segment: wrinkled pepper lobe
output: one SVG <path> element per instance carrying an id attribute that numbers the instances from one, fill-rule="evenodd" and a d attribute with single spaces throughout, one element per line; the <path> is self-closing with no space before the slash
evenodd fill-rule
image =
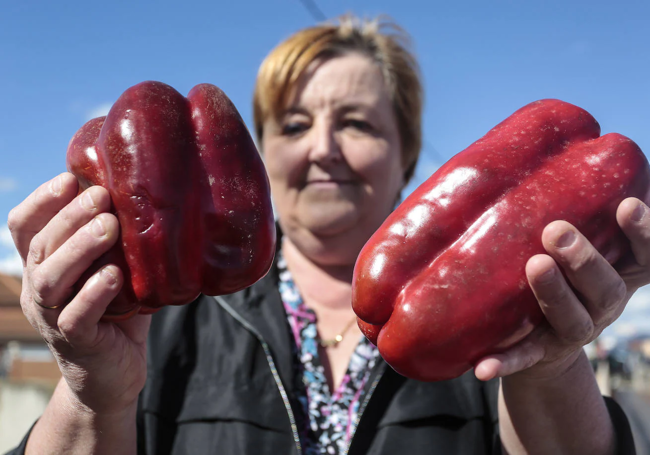
<path id="1" fill-rule="evenodd" d="M 545 252 L 541 242 L 542 230 L 552 221 L 565 220 L 575 225 L 612 264 L 629 252 L 629 244 L 616 222 L 615 215 L 619 202 L 631 196 L 650 201 L 650 171 L 647 160 L 636 144 L 624 136 L 614 133 L 600 137 L 600 126 L 589 113 L 571 104 L 550 99 L 532 103 L 519 110 L 466 149 L 447 162 L 398 207 L 364 246 L 355 266 L 353 289 L 353 307 L 359 318 L 359 327 L 378 347 L 385 360 L 398 372 L 412 378 L 428 381 L 448 379 L 462 375 L 484 356 L 502 351 L 518 342 L 543 321 L 543 315 L 526 279 L 525 264 L 531 256 Z"/>
<path id="2" fill-rule="evenodd" d="M 211 84 L 199 84 L 185 98 L 165 83 L 147 81 L 130 88 L 115 103 L 107 116 L 88 121 L 73 137 L 68 148 L 67 169 L 79 179 L 81 190 L 99 184 L 108 189 L 120 227 L 120 238 L 117 245 L 98 260 L 80 281 L 80 285 L 102 265 L 112 263 L 121 267 L 125 277 L 124 288 L 109 306 L 105 318 L 126 318 L 137 312 L 148 313 L 166 305 L 181 305 L 191 302 L 201 293 L 212 295 L 228 294 L 247 287 L 265 275 L 270 267 L 275 249 L 275 230 L 268 182 L 264 166 L 245 125 L 235 107 L 221 90 Z"/>

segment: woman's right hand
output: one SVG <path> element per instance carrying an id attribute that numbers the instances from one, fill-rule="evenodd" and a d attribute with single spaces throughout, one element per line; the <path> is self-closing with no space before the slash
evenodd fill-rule
<path id="1" fill-rule="evenodd" d="M 22 309 L 30 323 L 38 330 L 56 358 L 68 388 L 71 401 L 81 410 L 106 415 L 118 414 L 134 407 L 146 378 L 146 342 L 151 316 L 137 315 L 125 321 L 113 323 L 100 320 L 106 308 L 119 292 L 123 282 L 122 273 L 115 265 L 105 266 L 87 280 L 78 293 L 74 294 L 75 284 L 96 259 L 111 248 L 118 239 L 119 225 L 116 217 L 109 212 L 111 204 L 109 193 L 103 187 L 93 186 L 77 196 L 78 186 L 77 180 L 71 173 L 65 173 L 42 185 L 10 213 L 8 222 L 14 241 L 23 261 L 23 284 L 21 298 Z"/>

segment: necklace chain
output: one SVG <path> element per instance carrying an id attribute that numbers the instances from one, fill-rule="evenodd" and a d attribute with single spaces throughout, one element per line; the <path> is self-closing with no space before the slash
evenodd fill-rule
<path id="1" fill-rule="evenodd" d="M 346 334 L 356 320 L 356 315 L 346 325 L 341 332 L 338 333 L 334 338 L 330 339 L 323 339 L 319 337 L 317 340 L 320 346 L 324 348 L 335 347 L 343 340 Z"/>

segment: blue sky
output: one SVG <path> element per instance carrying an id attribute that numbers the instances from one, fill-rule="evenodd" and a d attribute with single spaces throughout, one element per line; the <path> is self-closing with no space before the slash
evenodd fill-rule
<path id="1" fill-rule="evenodd" d="M 249 125 L 251 121 L 250 99 L 257 68 L 272 46 L 299 28 L 316 22 L 299 0 L 268 0 L 157 2 L 22 1 L 0 3 L 0 270 L 15 271 L 15 260 L 5 226 L 8 212 L 41 183 L 65 169 L 65 152 L 69 139 L 86 120 L 105 110 L 128 87 L 146 79 L 166 82 L 185 94 L 197 83 L 209 82 L 220 86 L 234 102 Z M 425 147 L 417 178 L 419 184 L 440 165 L 521 106 L 541 98 L 559 98 L 587 109 L 600 123 L 604 133 L 615 131 L 634 139 L 645 152 L 650 154 L 650 3 L 646 0 L 613 2 L 597 0 L 500 1 L 316 0 L 317 6 L 330 18 L 350 11 L 363 16 L 390 15 L 411 34 L 422 68 L 426 88 Z M 623 320 L 650 327 L 650 291 L 641 294 L 624 314 Z"/>

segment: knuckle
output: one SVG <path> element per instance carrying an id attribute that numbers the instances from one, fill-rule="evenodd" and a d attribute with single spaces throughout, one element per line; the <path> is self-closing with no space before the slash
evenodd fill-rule
<path id="1" fill-rule="evenodd" d="M 563 283 L 555 288 L 554 295 L 554 299 L 558 302 L 565 302 L 569 300 L 573 297 L 573 293 L 568 287 L 568 286 Z"/>
<path id="2" fill-rule="evenodd" d="M 627 288 L 624 282 L 620 279 L 610 286 L 606 286 L 601 305 L 602 309 L 607 312 L 611 312 L 617 309 L 624 300 L 627 294 Z"/>
<path id="3" fill-rule="evenodd" d="M 561 306 L 565 305 L 567 301 L 571 301 L 574 297 L 573 293 L 566 284 L 563 283 L 559 284 L 554 284 L 547 292 L 547 294 L 544 299 L 546 305 L 550 307 Z"/>
<path id="4" fill-rule="evenodd" d="M 571 270 L 576 273 L 580 273 L 584 271 L 593 269 L 597 262 L 598 257 L 594 249 L 588 249 L 585 251 L 583 251 L 575 257 L 573 261 L 571 261 L 570 266 Z"/>
<path id="5" fill-rule="evenodd" d="M 32 239 L 29 245 L 29 249 L 28 256 L 34 264 L 38 265 L 42 263 L 44 259 L 44 253 L 41 240 L 41 236 L 37 233 Z"/>
<path id="6" fill-rule="evenodd" d="M 78 320 L 70 317 L 66 317 L 63 315 L 57 320 L 57 325 L 60 332 L 68 341 L 77 340 L 82 334 L 81 327 Z"/>
<path id="7" fill-rule="evenodd" d="M 70 206 L 66 206 L 64 209 L 59 212 L 57 218 L 56 222 L 62 225 L 67 228 L 73 226 L 75 223 L 75 219 L 73 213 L 71 213 Z"/>
<path id="8" fill-rule="evenodd" d="M 535 357 L 530 352 L 526 352 L 522 357 L 520 360 L 521 364 L 519 369 L 524 370 L 529 368 L 535 365 L 536 361 Z"/>
<path id="9" fill-rule="evenodd" d="M 563 338 L 567 341 L 571 343 L 585 343 L 590 340 L 594 331 L 594 324 L 590 319 L 586 319 L 576 323 L 571 326 L 569 330 L 568 329 L 564 335 L 563 333 Z"/>
<path id="10" fill-rule="evenodd" d="M 527 369 L 532 367 L 538 363 L 539 361 L 539 359 L 535 356 L 532 354 L 528 354 L 530 355 L 527 355 L 525 360 L 525 364 L 524 368 Z"/>
<path id="11" fill-rule="evenodd" d="M 538 352 L 528 343 L 522 351 L 519 361 L 520 364 L 518 369 L 523 370 L 527 369 L 537 364 L 541 360 L 540 352 Z"/>
<path id="12" fill-rule="evenodd" d="M 50 280 L 37 270 L 35 270 L 31 275 L 30 279 L 32 292 L 31 295 L 33 301 L 39 305 L 43 305 L 47 298 L 51 295 L 53 291 L 55 286 Z"/>
<path id="13" fill-rule="evenodd" d="M 96 240 L 87 230 L 81 229 L 73 234 L 65 243 L 63 247 L 70 253 L 81 253 L 85 252 L 88 248 L 89 244 L 92 244 L 96 242 Z"/>
<path id="14" fill-rule="evenodd" d="M 7 225 L 10 232 L 14 233 L 20 230 L 23 223 L 23 221 L 19 214 L 19 207 L 15 207 L 9 212 L 8 216 Z"/>

